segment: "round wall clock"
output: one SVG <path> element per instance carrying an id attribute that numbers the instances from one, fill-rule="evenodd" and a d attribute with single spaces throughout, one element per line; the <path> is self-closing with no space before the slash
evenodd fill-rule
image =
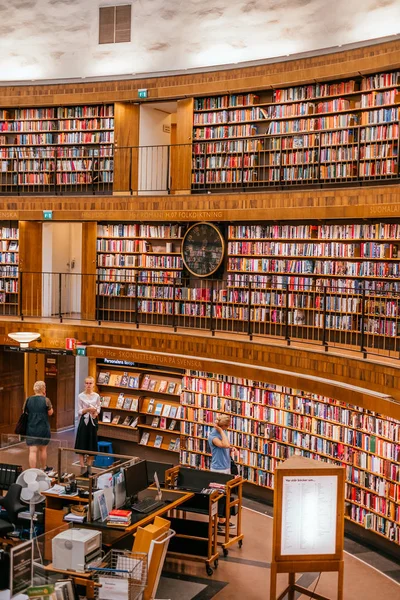
<path id="1" fill-rule="evenodd" d="M 225 243 L 222 235 L 220 231 L 215 225 L 205 222 L 201 222 L 191 226 L 185 234 L 182 243 L 182 258 L 185 266 L 191 274 L 200 277 L 206 277 L 215 273 L 222 263 L 224 257 Z"/>

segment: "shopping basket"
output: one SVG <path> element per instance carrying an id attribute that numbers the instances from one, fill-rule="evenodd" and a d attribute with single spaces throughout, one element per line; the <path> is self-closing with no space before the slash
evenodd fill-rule
<path id="1" fill-rule="evenodd" d="M 93 579 L 95 583 L 95 598 L 99 600 L 139 600 L 147 584 L 147 553 L 134 553 L 122 550 L 111 550 L 102 558 L 89 565 L 87 569 L 93 572 Z"/>

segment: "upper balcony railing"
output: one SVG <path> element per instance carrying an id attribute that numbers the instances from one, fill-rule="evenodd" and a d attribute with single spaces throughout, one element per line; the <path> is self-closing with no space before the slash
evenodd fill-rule
<path id="1" fill-rule="evenodd" d="M 101 274 L 47 273 L 20 272 L 13 283 L 13 288 L 1 292 L 0 315 L 17 319 L 34 318 L 56 319 L 61 322 L 67 319 L 78 319 L 95 322 L 128 323 L 136 327 L 154 326 L 201 331 L 213 334 L 220 332 L 226 335 L 281 339 L 284 343 L 300 342 L 322 347 L 326 350 L 333 347 L 400 359 L 400 295 L 397 282 L 388 278 L 362 282 L 355 288 L 342 287 L 334 277 L 324 276 L 324 280 L 294 284 L 289 282 L 273 286 L 257 280 L 246 285 L 234 277 L 202 280 L 177 276 L 157 277 L 139 269 L 135 276 L 126 275 L 113 277 L 112 281 Z"/>
<path id="2" fill-rule="evenodd" d="M 399 129 L 396 123 L 396 132 L 389 139 L 382 133 L 382 139 L 361 140 L 358 130 L 345 130 L 345 138 L 338 131 L 328 144 L 324 142 L 327 132 L 289 133 L 284 135 L 234 138 L 224 140 L 202 139 L 189 144 L 122 147 L 112 144 L 92 146 L 86 150 L 70 148 L 67 155 L 64 146 L 32 147 L 11 146 L 7 148 L 7 155 L 0 158 L 0 195 L 65 195 L 122 193 L 131 194 L 172 194 L 178 192 L 197 193 L 275 189 L 286 189 L 296 187 L 323 187 L 327 186 L 377 184 L 400 181 L 399 160 Z"/>

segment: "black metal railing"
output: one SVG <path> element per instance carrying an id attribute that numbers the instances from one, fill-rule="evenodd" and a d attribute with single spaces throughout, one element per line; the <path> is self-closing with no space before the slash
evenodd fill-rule
<path id="1" fill-rule="evenodd" d="M 137 270 L 136 276 L 87 275 L 68 273 L 41 273 L 19 272 L 17 288 L 10 297 L 6 291 L 1 292 L 0 314 L 23 319 L 28 317 L 51 318 L 61 321 L 71 319 L 132 324 L 136 327 L 155 326 L 206 331 L 214 335 L 219 332 L 244 335 L 252 339 L 257 336 L 280 338 L 288 344 L 295 341 L 322 346 L 326 349 L 333 347 L 352 349 L 367 354 L 378 354 L 400 359 L 400 281 L 386 279 L 354 280 L 351 288 L 338 284 L 338 280 L 327 276 L 302 283 L 292 283 L 296 280 L 287 275 L 280 285 L 254 281 L 244 283 L 234 278 L 202 280 L 178 277 L 174 272 L 165 272 L 159 277 L 150 274 L 148 270 Z"/>
<path id="2" fill-rule="evenodd" d="M 168 194 L 178 192 L 206 193 L 229 190 L 241 192 L 251 189 L 285 189 L 293 187 L 323 187 L 335 185 L 378 184 L 400 180 L 399 169 L 399 125 L 395 123 L 379 125 L 382 130 L 377 140 L 369 133 L 375 125 L 356 126 L 336 131 L 316 131 L 224 139 L 196 139 L 189 144 L 119 147 L 111 143 L 94 144 L 89 147 L 51 146 L 35 147 L 9 146 L 0 150 L 0 194 L 15 195 L 38 194 L 105 194 L 115 191 L 130 194 Z M 385 137 L 385 130 L 390 126 L 391 137 Z"/>

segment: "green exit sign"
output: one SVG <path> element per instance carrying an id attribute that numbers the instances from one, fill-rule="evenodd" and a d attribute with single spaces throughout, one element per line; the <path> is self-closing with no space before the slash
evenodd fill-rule
<path id="1" fill-rule="evenodd" d="M 146 89 L 138 89 L 138 97 L 141 98 L 147 98 L 148 96 L 148 90 Z"/>
<path id="2" fill-rule="evenodd" d="M 43 212 L 43 216 L 44 220 L 52 220 L 53 215 L 51 210 L 44 210 Z"/>
<path id="3" fill-rule="evenodd" d="M 81 346 L 77 346 L 79 347 L 76 347 L 76 355 L 79 356 L 86 356 L 86 347 Z"/>

